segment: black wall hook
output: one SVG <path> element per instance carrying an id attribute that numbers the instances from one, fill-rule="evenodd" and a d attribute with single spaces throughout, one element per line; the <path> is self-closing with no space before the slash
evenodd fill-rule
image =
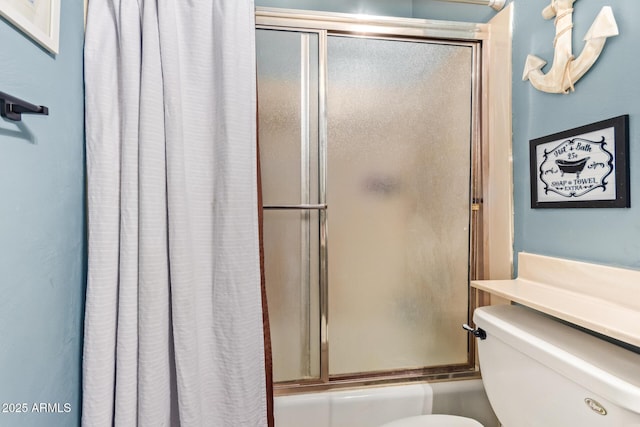
<path id="1" fill-rule="evenodd" d="M 21 114 L 37 114 L 48 115 L 48 108 L 44 106 L 38 106 L 14 97 L 3 92 L 0 92 L 0 115 L 14 121 L 21 121 Z"/>

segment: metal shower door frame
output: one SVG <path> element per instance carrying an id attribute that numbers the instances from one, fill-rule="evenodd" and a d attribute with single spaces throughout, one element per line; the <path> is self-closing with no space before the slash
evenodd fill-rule
<path id="1" fill-rule="evenodd" d="M 482 250 L 481 223 L 482 182 L 481 175 L 481 89 L 482 59 L 480 41 L 488 39 L 488 26 L 483 24 L 345 14 L 258 7 L 256 11 L 256 29 L 318 34 L 318 195 L 318 204 L 311 204 L 305 199 L 301 205 L 281 205 L 265 206 L 264 209 L 295 209 L 303 211 L 317 210 L 319 215 L 319 226 L 320 348 L 320 378 L 316 379 L 286 381 L 276 385 L 276 394 L 286 394 L 314 390 L 323 390 L 344 386 L 370 385 L 420 379 L 440 380 L 460 378 L 479 378 L 475 358 L 475 343 L 470 335 L 468 343 L 468 363 L 419 369 L 331 376 L 329 370 L 328 241 L 326 187 L 327 167 L 327 54 L 328 37 L 334 35 L 341 36 L 468 46 L 473 47 L 471 141 L 473 156 L 470 186 L 472 185 L 470 221 L 470 253 L 476 253 Z M 482 256 L 470 258 L 470 279 L 476 279 L 481 272 Z M 469 319 L 477 303 L 477 295 L 470 291 L 468 300 Z M 308 131 L 302 149 L 309 151 Z M 304 119 L 301 125 L 305 136 Z"/>

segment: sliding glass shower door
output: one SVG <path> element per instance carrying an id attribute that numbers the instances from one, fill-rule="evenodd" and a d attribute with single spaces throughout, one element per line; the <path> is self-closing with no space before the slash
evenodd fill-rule
<path id="1" fill-rule="evenodd" d="M 347 37 L 328 37 L 328 145 L 327 201 L 330 244 L 328 249 L 330 341 L 329 369 L 332 375 L 466 363 L 467 358 L 467 338 L 459 326 L 467 321 L 468 290 L 471 150 L 471 93 L 472 48 L 466 46 Z"/>
<path id="2" fill-rule="evenodd" d="M 459 325 L 468 322 L 472 200 L 472 157 L 474 117 L 474 71 L 478 47 L 472 43 L 392 38 L 356 37 L 344 34 L 262 29 L 257 31 L 259 128 L 265 211 L 265 267 L 272 332 L 275 381 L 320 382 L 409 370 L 426 370 L 469 363 L 468 337 Z"/>

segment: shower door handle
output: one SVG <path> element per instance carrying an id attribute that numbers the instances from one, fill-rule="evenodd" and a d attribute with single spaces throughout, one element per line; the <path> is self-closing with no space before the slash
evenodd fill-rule
<path id="1" fill-rule="evenodd" d="M 301 204 L 299 205 L 267 205 L 263 206 L 263 209 L 272 210 L 327 210 L 327 204 Z"/>

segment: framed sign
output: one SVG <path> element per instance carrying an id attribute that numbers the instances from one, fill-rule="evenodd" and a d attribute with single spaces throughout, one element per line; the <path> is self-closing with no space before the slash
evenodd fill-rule
<path id="1" fill-rule="evenodd" d="M 55 54 L 59 53 L 60 6 L 60 0 L 0 0 L 0 15 L 25 33 L 50 52 Z"/>
<path id="2" fill-rule="evenodd" d="M 531 140 L 530 147 L 531 208 L 622 207 L 630 207 L 628 147 L 628 114 L 610 119 Z"/>

